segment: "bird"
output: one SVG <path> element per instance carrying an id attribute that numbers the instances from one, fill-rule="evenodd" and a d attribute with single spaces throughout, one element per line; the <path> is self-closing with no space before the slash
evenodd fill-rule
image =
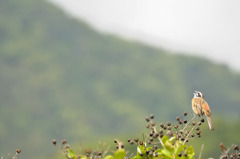
<path id="1" fill-rule="evenodd" d="M 206 116 L 210 130 L 214 130 L 213 125 L 211 119 L 211 111 L 209 106 L 204 97 L 204 94 L 202 92 L 198 91 L 194 91 L 193 95 L 195 96 L 192 99 L 192 108 L 194 113 L 201 117 L 204 115 Z"/>

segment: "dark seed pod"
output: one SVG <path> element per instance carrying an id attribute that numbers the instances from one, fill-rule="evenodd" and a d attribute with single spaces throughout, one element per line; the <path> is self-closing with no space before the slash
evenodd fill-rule
<path id="1" fill-rule="evenodd" d="M 184 116 L 187 116 L 188 113 L 186 112 L 184 112 Z"/>
<path id="2" fill-rule="evenodd" d="M 114 143 L 118 143 L 118 140 L 116 139 L 115 138 Z"/>
<path id="3" fill-rule="evenodd" d="M 152 113 L 150 116 L 151 119 L 154 119 L 154 115 Z"/>
<path id="4" fill-rule="evenodd" d="M 151 118 L 147 117 L 144 119 L 148 122 L 151 120 L 149 119 Z"/>
<path id="5" fill-rule="evenodd" d="M 178 156 L 181 157 L 182 155 L 182 153 L 179 153 Z"/>
<path id="6" fill-rule="evenodd" d="M 193 126 L 197 124 L 196 123 L 194 120 L 192 123 Z"/>
<path id="7" fill-rule="evenodd" d="M 199 126 L 198 128 L 197 126 L 196 130 L 200 130 Z"/>
<path id="8" fill-rule="evenodd" d="M 53 145 L 56 145 L 57 143 L 56 139 L 52 140 Z"/>
<path id="9" fill-rule="evenodd" d="M 239 146 L 237 145 L 235 145 L 234 148 L 234 150 L 239 150 Z"/>
<path id="10" fill-rule="evenodd" d="M 162 128 L 161 130 L 160 128 L 159 133 L 162 134 L 163 132 Z"/>
<path id="11" fill-rule="evenodd" d="M 16 151 L 18 154 L 21 153 L 21 149 L 17 149 Z"/>
<path id="12" fill-rule="evenodd" d="M 201 119 L 202 124 L 205 120 L 203 119 Z"/>
<path id="13" fill-rule="evenodd" d="M 177 129 L 178 129 L 179 126 L 178 125 L 174 125 L 174 128 Z"/>
<path id="14" fill-rule="evenodd" d="M 67 143 L 67 140 L 63 139 L 65 140 L 62 140 L 62 143 L 63 145 Z"/>
<path id="15" fill-rule="evenodd" d="M 147 128 L 149 128 L 150 127 L 148 123 L 144 126 Z"/>
<path id="16" fill-rule="evenodd" d="M 137 142 L 140 140 L 137 138 L 135 138 L 134 141 Z"/>
<path id="17" fill-rule="evenodd" d="M 164 124 L 162 122 L 160 125 L 161 128 L 164 128 Z"/>
<path id="18" fill-rule="evenodd" d="M 167 126 L 171 126 L 171 122 L 167 122 Z"/>
<path id="19" fill-rule="evenodd" d="M 187 120 L 182 121 L 184 122 L 185 125 L 187 122 Z"/>
<path id="20" fill-rule="evenodd" d="M 179 116 L 177 116 L 176 119 L 178 122 L 180 120 Z"/>

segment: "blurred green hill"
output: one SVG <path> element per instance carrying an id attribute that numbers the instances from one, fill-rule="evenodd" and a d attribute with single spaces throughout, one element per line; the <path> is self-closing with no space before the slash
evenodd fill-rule
<path id="1" fill-rule="evenodd" d="M 41 158 L 56 151 L 51 144 L 51 139 L 56 138 L 60 140 L 66 137 L 70 142 L 77 141 L 96 140 L 103 136 L 114 136 L 118 134 L 128 134 L 134 131 L 140 131 L 146 115 L 154 113 L 157 119 L 163 121 L 173 119 L 184 111 L 191 112 L 190 102 L 193 90 L 200 90 L 204 93 L 213 113 L 213 120 L 236 120 L 240 111 L 240 74 L 231 72 L 225 65 L 215 64 L 205 59 L 190 56 L 174 55 L 168 51 L 150 47 L 134 41 L 126 41 L 115 36 L 98 33 L 84 23 L 66 15 L 59 9 L 45 1 L 39 0 L 12 0 L 10 1 L 0 1 L 0 137 L 0 155 L 4 155 L 18 148 L 23 148 L 22 158 Z M 216 127 L 216 133 L 223 133 L 218 131 Z"/>

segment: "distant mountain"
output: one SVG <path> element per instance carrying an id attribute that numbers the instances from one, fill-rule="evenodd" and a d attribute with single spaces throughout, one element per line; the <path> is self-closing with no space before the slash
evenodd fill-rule
<path id="1" fill-rule="evenodd" d="M 190 101 L 194 90 L 202 90 L 212 108 L 213 116 L 227 112 L 230 116 L 237 116 L 240 110 L 240 75 L 230 72 L 226 66 L 218 65 L 201 58 L 168 54 L 168 50 L 160 50 L 132 41 L 127 41 L 111 35 L 103 35 L 93 30 L 85 23 L 69 17 L 60 10 L 45 1 L 35 0 L 12 0 L 10 1 L 0 1 L 0 136 L 0 155 L 4 155 L 19 147 L 23 149 L 22 158 L 35 158 L 52 152 L 50 141 L 53 137 L 59 139 L 68 138 L 73 141 L 87 140 L 89 136 L 96 138 L 103 135 L 126 134 L 132 131 L 141 129 L 146 115 L 154 113 L 157 119 L 165 121 L 171 119 L 185 111 L 191 112 Z"/>

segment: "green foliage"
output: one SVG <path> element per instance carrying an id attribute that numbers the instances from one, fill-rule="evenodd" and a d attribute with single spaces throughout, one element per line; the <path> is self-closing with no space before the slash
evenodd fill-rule
<path id="1" fill-rule="evenodd" d="M 150 132 L 144 135 L 143 136 L 144 141 L 140 140 L 136 137 L 134 140 L 128 139 L 128 142 L 135 147 L 134 151 L 125 150 L 123 142 L 116 139 L 115 138 L 114 143 L 118 144 L 116 146 L 117 150 L 110 153 L 108 153 L 108 149 L 98 148 L 93 154 L 88 148 L 85 152 L 85 155 L 78 155 L 73 152 L 69 147 L 69 145 L 65 145 L 67 140 L 63 140 L 62 145 L 58 145 L 61 149 L 64 156 L 68 159 L 88 159 L 92 158 L 97 159 L 156 159 L 193 159 L 197 156 L 193 147 L 189 142 L 195 140 L 199 141 L 202 137 L 202 133 L 199 128 L 205 123 L 202 119 L 198 121 L 195 115 L 191 120 L 187 122 L 181 122 L 186 120 L 187 113 L 185 112 L 183 117 L 177 117 L 176 119 L 179 125 L 170 126 L 173 124 L 169 122 L 165 124 L 161 123 L 159 128 L 153 120 L 155 116 L 146 117 L 146 121 L 151 124 L 151 127 L 147 126 L 146 127 Z M 221 142 L 219 145 L 222 152 L 219 156 L 222 156 L 219 158 L 240 158 L 239 145 L 233 145 L 227 149 Z M 201 158 L 203 151 L 203 144 L 201 150 L 198 156 L 198 159 L 202 159 Z M 56 140 L 53 140 L 53 143 L 56 147 Z M 172 128 L 176 128 L 173 131 Z M 173 134 L 174 131 L 176 132 Z M 196 130 L 196 132 L 193 131 Z"/>

